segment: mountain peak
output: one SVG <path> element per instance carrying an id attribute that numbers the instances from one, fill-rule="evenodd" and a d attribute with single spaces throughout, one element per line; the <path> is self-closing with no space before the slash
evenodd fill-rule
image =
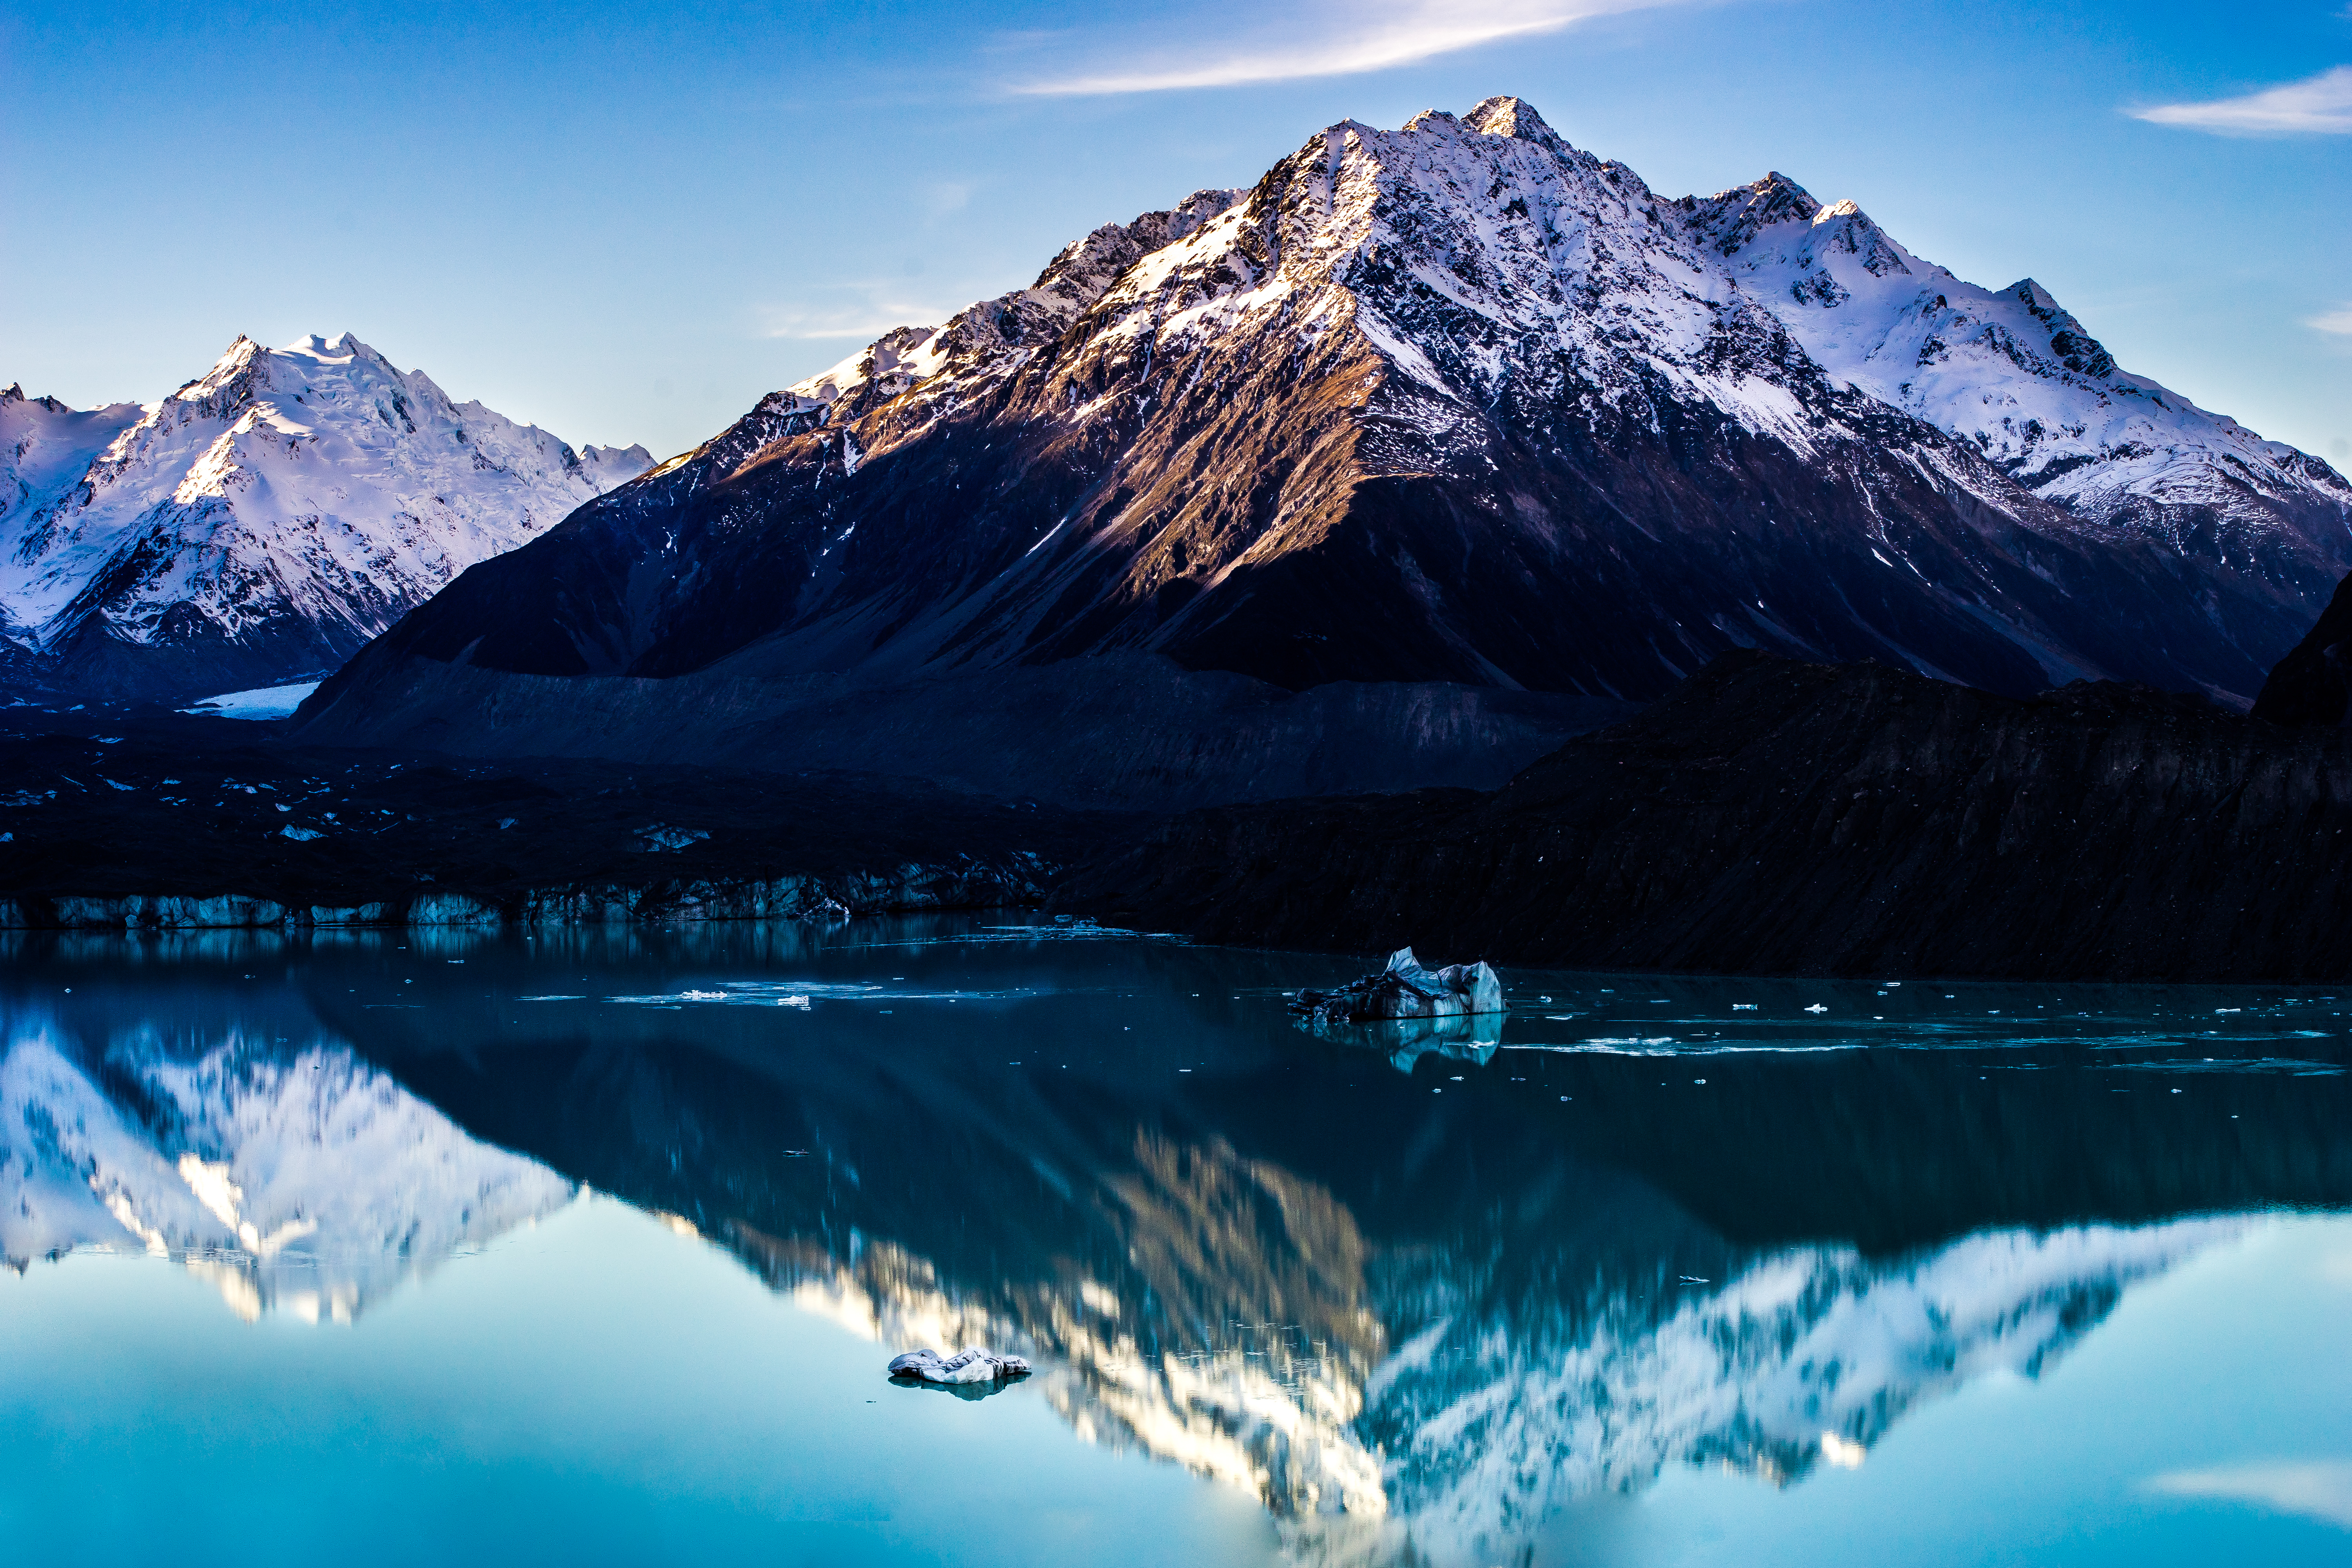
<path id="1" fill-rule="evenodd" d="M 331 338 L 314 332 L 276 352 L 322 360 L 346 360 L 353 358 L 381 359 L 381 355 L 356 337 L 355 333 L 347 330 Z"/>
<path id="2" fill-rule="evenodd" d="M 1 407 L 12 430 L 31 429 L 37 449 L 12 439 L 0 465 L 0 489 L 28 503 L 0 510 L 0 625 L 27 629 L 61 679 L 123 694 L 193 693 L 275 683 L 336 662 L 472 563 L 520 544 L 651 464 L 640 448 L 591 448 L 586 454 L 475 403 L 456 404 L 420 370 L 403 374 L 350 332 L 309 335 L 276 350 L 240 334 L 207 372 L 149 410 L 135 405 L 38 420 L 39 399 Z"/>
<path id="3" fill-rule="evenodd" d="M 0 389 L 0 405 L 26 401 L 26 396 L 20 384 L 13 383 L 5 389 Z"/>
<path id="4" fill-rule="evenodd" d="M 1556 153 L 1564 151 L 1567 145 L 1530 104 L 1514 96 L 1493 96 L 1483 100 L 1465 116 L 1462 123 L 1481 133 L 1515 138 L 1534 142 Z"/>
<path id="5" fill-rule="evenodd" d="M 2001 291 L 2015 298 L 2035 314 L 2046 319 L 2061 311 L 2053 296 L 2034 279 L 2028 276 Z"/>

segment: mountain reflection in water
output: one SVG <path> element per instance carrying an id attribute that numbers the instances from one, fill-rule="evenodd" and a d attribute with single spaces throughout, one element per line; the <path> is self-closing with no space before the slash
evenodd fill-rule
<path id="1" fill-rule="evenodd" d="M 2344 1205 L 2352 1191 L 2343 1028 L 2333 998 L 2306 993 L 1860 985 L 1507 974 L 1517 1011 L 1498 1029 L 1311 1035 L 1289 1026 L 1281 993 L 1352 973 L 1348 962 L 935 921 L 798 928 L 152 939 L 18 939 L 5 971 L 5 1057 L 0 1060 L 0 1244 L 16 1265 L 75 1246 L 144 1247 L 218 1273 L 234 1305 L 347 1317 L 395 1280 L 595 1186 L 724 1247 L 778 1291 L 888 1349 L 983 1344 L 1031 1357 L 1034 1389 L 1088 1442 L 1143 1450 L 1256 1494 L 1303 1559 L 1471 1563 L 1515 1553 L 1579 1498 L 1643 1489 L 1674 1464 L 1723 1463 L 1782 1484 L 1822 1464 L 1853 1465 L 1906 1410 L 1996 1369 L 2032 1377 L 2108 1316 L 2128 1289 L 2235 1235 L 2266 1207 Z"/>

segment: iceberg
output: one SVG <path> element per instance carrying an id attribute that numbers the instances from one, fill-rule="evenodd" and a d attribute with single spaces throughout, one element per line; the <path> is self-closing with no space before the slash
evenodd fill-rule
<path id="1" fill-rule="evenodd" d="M 1293 1012 L 1307 1015 L 1316 1025 L 1351 1025 L 1421 1019 L 1444 1019 L 1504 1013 L 1507 1007 L 1498 978 L 1489 963 L 1454 964 L 1433 971 L 1421 963 L 1410 946 L 1392 952 L 1384 970 L 1328 991 L 1301 990 L 1290 1005 Z"/>

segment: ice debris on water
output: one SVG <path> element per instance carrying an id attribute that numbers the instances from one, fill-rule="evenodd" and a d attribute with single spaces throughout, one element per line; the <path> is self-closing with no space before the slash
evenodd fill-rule
<path id="1" fill-rule="evenodd" d="M 1421 964 L 1410 946 L 1394 952 L 1382 971 L 1326 992 L 1304 988 L 1288 1003 L 1291 1010 L 1328 1025 L 1444 1018 L 1504 1012 L 1507 1006 L 1498 978 L 1486 962 L 1450 965 L 1433 971 Z"/>
<path id="2" fill-rule="evenodd" d="M 968 1349 L 948 1357 L 934 1350 L 927 1349 L 900 1353 L 890 1361 L 887 1370 L 892 1378 L 909 1378 L 934 1384 L 976 1384 L 1027 1375 L 1031 1370 L 1027 1360 L 1017 1355 L 1001 1355 L 983 1349 Z"/>

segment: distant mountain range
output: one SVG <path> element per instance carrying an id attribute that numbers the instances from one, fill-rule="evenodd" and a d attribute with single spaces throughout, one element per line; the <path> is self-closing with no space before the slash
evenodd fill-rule
<path id="1" fill-rule="evenodd" d="M 579 505 L 652 466 L 644 447 L 578 449 L 475 403 L 455 404 L 423 371 L 403 373 L 350 334 L 270 350 L 240 337 L 207 373 L 155 403 L 78 411 L 13 386 L 0 393 L 0 675 L 89 696 L 183 698 L 315 676 L 331 668 L 467 568 L 536 536 Z"/>
<path id="2" fill-rule="evenodd" d="M 308 710 L 316 734 L 433 734 L 454 745 L 497 750 L 502 724 L 596 712 L 572 744 L 629 755 L 656 743 L 611 717 L 632 679 L 667 683 L 642 701 L 675 714 L 725 687 L 730 733 L 790 729 L 782 687 L 763 710 L 744 681 L 913 680 L 1123 652 L 1300 689 L 1333 681 L 1453 683 L 1641 701 L 1733 647 L 1894 665 L 2011 694 L 2091 676 L 2131 679 L 2245 705 L 2352 562 L 2352 487 L 2331 468 L 2128 373 L 2037 283 L 1984 290 L 1910 255 L 1848 202 L 1824 206 L 1780 174 L 1706 198 L 1659 196 L 1631 170 L 1569 146 L 1517 100 L 1491 99 L 1462 118 L 1432 110 L 1393 132 L 1348 121 L 1319 132 L 1249 190 L 1211 191 L 1069 245 L 1029 288 L 973 306 L 940 327 L 895 331 L 832 371 L 772 395 L 726 432 L 454 584 L 356 660 Z"/>

